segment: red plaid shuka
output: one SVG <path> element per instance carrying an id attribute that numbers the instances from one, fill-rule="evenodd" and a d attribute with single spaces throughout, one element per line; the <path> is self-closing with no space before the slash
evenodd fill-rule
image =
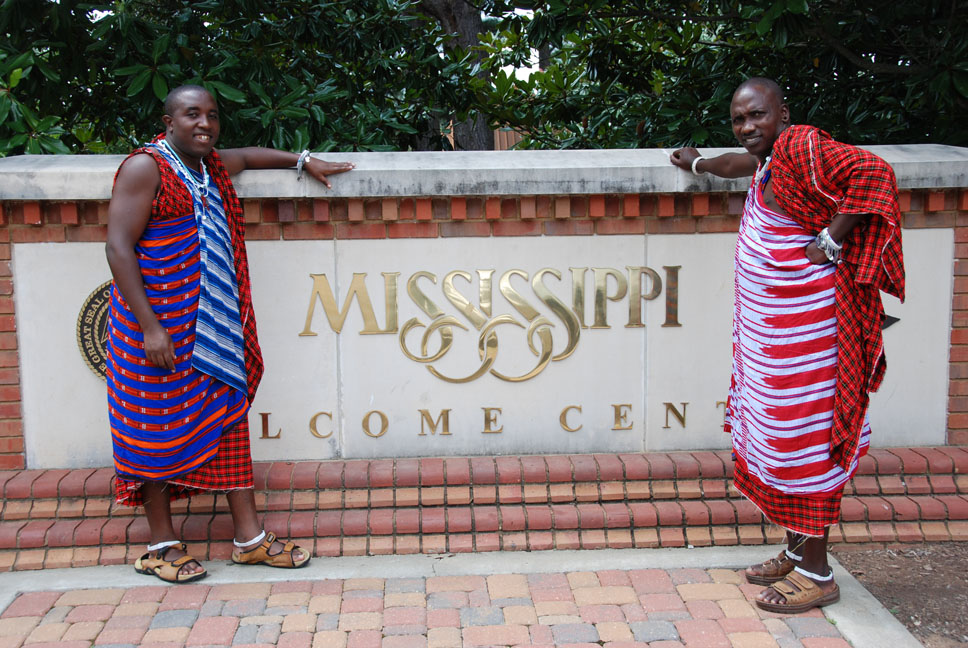
<path id="1" fill-rule="evenodd" d="M 214 151 L 204 159 L 211 176 L 219 191 L 231 234 L 239 298 L 239 309 L 243 329 L 248 401 L 254 397 L 264 371 L 252 303 L 247 259 L 244 241 L 244 224 L 241 205 L 227 172 L 217 153 Z M 253 487 L 252 469 L 247 419 L 243 414 L 236 424 L 223 432 L 214 457 L 196 469 L 168 480 L 171 500 L 187 497 L 197 490 L 228 490 Z M 161 221 L 170 220 L 193 212 L 192 199 L 186 187 L 164 160 L 155 157 L 159 167 L 160 187 L 152 203 L 151 219 Z M 139 490 L 142 482 L 119 478 L 116 482 L 116 495 L 119 503 L 135 506 L 143 503 Z M 152 154 L 151 149 L 141 148 L 131 154 Z M 154 141 L 163 139 L 161 134 Z"/>
<path id="2" fill-rule="evenodd" d="M 901 241 L 901 224 L 895 175 L 887 163 L 870 152 L 833 140 L 829 134 L 815 127 L 799 125 L 786 128 L 774 144 L 771 164 L 773 189 L 777 202 L 790 217 L 811 233 L 818 234 L 838 213 L 870 215 L 866 221 L 854 229 L 843 243 L 842 263 L 837 267 L 835 279 L 839 358 L 830 456 L 846 471 L 856 459 L 860 450 L 860 440 L 870 392 L 878 390 L 886 368 L 881 327 L 885 314 L 878 291 L 884 291 L 903 300 L 905 282 Z"/>

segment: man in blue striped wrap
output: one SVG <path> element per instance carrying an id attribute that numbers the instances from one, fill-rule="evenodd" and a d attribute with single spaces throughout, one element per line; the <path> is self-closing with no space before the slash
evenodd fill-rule
<path id="1" fill-rule="evenodd" d="M 226 492 L 234 526 L 235 548 L 231 558 L 237 563 L 299 568 L 310 560 L 309 552 L 289 542 L 283 543 L 262 528 L 257 515 L 246 417 L 263 371 L 251 299 L 241 206 L 229 176 L 245 169 L 302 168 L 329 188 L 326 176 L 350 170 L 353 164 L 323 162 L 304 151 L 301 155 L 264 148 L 213 150 L 220 132 L 218 108 L 212 96 L 200 86 L 183 86 L 171 91 L 165 103 L 165 132 L 129 156 L 118 170 L 110 206 L 106 252 L 114 279 L 108 341 L 108 401 L 117 477 L 116 497 L 121 505 L 144 506 L 150 533 L 149 551 L 136 561 L 135 569 L 173 583 L 202 579 L 207 572 L 186 550 L 173 526 L 170 502 L 200 491 Z"/>

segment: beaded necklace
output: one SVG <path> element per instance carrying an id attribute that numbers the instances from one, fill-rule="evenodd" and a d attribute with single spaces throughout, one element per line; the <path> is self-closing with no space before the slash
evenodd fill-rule
<path id="1" fill-rule="evenodd" d="M 199 160 L 202 178 L 201 182 L 195 181 L 195 174 L 190 172 L 187 166 L 168 143 L 166 139 L 161 139 L 160 144 L 164 146 L 194 188 L 195 195 L 200 199 L 203 209 L 207 209 L 207 198 L 209 178 L 207 170 L 203 160 Z"/>

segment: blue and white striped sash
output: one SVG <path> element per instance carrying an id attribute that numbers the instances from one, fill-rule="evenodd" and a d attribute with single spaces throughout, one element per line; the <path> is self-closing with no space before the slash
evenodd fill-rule
<path id="1" fill-rule="evenodd" d="M 214 180 L 209 175 L 207 184 L 201 189 L 203 175 L 188 168 L 163 140 L 149 145 L 164 157 L 188 190 L 192 198 L 198 233 L 200 254 L 200 286 L 192 367 L 246 394 L 247 384 L 239 301 L 231 237 L 221 197 Z"/>

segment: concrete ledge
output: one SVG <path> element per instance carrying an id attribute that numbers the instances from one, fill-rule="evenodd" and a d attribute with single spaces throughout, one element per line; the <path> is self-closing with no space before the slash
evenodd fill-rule
<path id="1" fill-rule="evenodd" d="M 332 191 L 313 181 L 297 181 L 294 173 L 287 170 L 248 171 L 238 175 L 235 185 L 241 198 L 336 198 L 426 196 L 555 195 L 746 191 L 748 179 L 724 180 L 707 176 L 696 177 L 670 165 L 667 158 L 673 149 L 616 149 L 612 150 L 453 152 L 328 153 L 319 155 L 333 161 L 352 161 L 358 166 L 354 172 L 333 178 Z M 0 200 L 37 200 L 60 201 L 109 199 L 114 174 L 124 156 L 50 156 L 24 155 L 0 159 Z M 968 148 L 937 145 L 900 145 L 867 147 L 893 165 L 902 189 L 962 188 L 968 185 Z M 703 154 L 710 155 L 742 149 L 702 149 Z"/>

